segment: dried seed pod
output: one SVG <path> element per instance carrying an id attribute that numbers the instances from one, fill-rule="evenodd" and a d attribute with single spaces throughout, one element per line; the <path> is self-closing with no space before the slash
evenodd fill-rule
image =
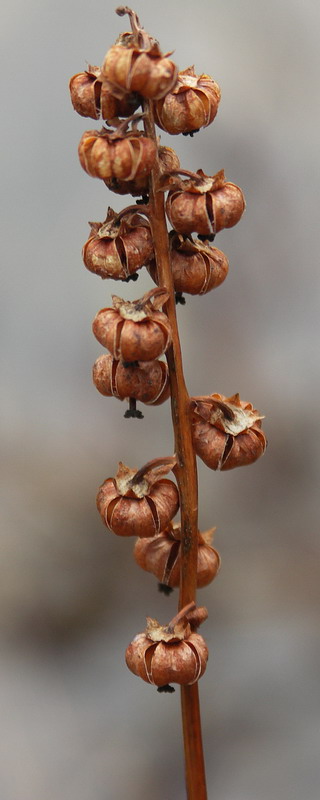
<path id="1" fill-rule="evenodd" d="M 175 86 L 166 96 L 156 101 L 154 105 L 155 121 L 159 127 L 171 134 L 190 133 L 208 125 L 212 122 L 216 115 L 221 96 L 220 87 L 211 77 L 205 74 L 197 76 L 193 66 L 179 73 Z"/>
<path id="2" fill-rule="evenodd" d="M 159 405 L 166 401 L 170 395 L 169 373 L 165 363 L 157 360 L 145 362 L 139 362 L 125 366 L 108 354 L 104 354 L 97 359 L 93 368 L 93 382 L 100 393 L 109 397 L 113 396 L 121 400 L 133 398 L 148 405 Z"/>
<path id="3" fill-rule="evenodd" d="M 140 361 L 151 361 L 162 355 L 167 349 L 171 342 L 171 327 L 167 316 L 158 309 L 168 300 L 169 294 L 165 289 L 154 289 L 146 293 L 141 299 L 128 302 L 112 294 L 113 308 L 105 308 L 100 310 L 94 319 L 92 327 L 94 334 L 99 342 L 108 349 L 115 359 L 127 362 Z"/>
<path id="4" fill-rule="evenodd" d="M 139 470 L 131 469 L 120 462 L 118 472 L 115 478 L 109 478 L 100 486 L 97 498 L 97 508 L 105 525 L 117 535 L 126 536 L 152 537 L 167 525 L 177 512 L 179 507 L 179 495 L 177 487 L 171 480 L 161 477 L 174 467 L 175 458 L 154 459 Z"/>
<path id="5" fill-rule="evenodd" d="M 228 398 L 218 394 L 214 394 L 207 397 L 193 398 L 193 442 L 196 453 L 204 462 L 208 466 L 213 469 L 226 470 L 255 462 L 264 452 L 267 444 L 265 436 L 261 429 L 261 421 L 264 417 L 249 403 L 241 401 L 238 394 Z"/>
<path id="6" fill-rule="evenodd" d="M 69 87 L 72 105 L 77 113 L 84 117 L 90 117 L 94 119 L 99 119 L 100 113 L 100 100 L 101 82 L 98 78 L 100 71 L 98 67 L 93 66 L 89 66 L 87 71 L 75 74 L 71 78 L 69 82 Z"/>
<path id="7" fill-rule="evenodd" d="M 172 230 L 169 236 L 170 250 L 170 259 L 175 291 L 197 295 L 206 293 L 219 286 L 225 279 L 228 273 L 229 263 L 227 258 L 223 252 L 212 246 L 197 239 L 195 241 L 190 237 L 185 237 Z M 153 280 L 157 283 L 157 272 L 155 259 L 152 259 L 146 266 Z"/>
<path id="8" fill-rule="evenodd" d="M 166 529 L 152 539 L 148 540 L 138 539 L 134 548 L 134 557 L 138 565 L 145 570 L 154 574 L 161 584 L 174 588 L 179 586 L 180 580 L 181 554 L 181 526 L 169 524 Z M 212 539 L 215 528 L 199 534 L 198 541 L 197 572 L 197 588 L 208 585 L 216 576 L 219 570 L 221 561 L 218 553 L 211 545 Z"/>
<path id="9" fill-rule="evenodd" d="M 127 194 L 134 196 L 147 195 L 149 191 L 149 181 L 148 176 L 141 176 L 131 181 L 118 180 L 116 177 L 105 181 L 106 186 L 112 191 L 120 195 Z M 164 174 L 172 170 L 178 170 L 180 166 L 179 158 L 173 149 L 169 147 L 160 146 L 158 149 L 160 173 Z"/>
<path id="10" fill-rule="evenodd" d="M 198 681 L 205 671 L 208 658 L 208 648 L 202 636 L 196 633 L 191 632 L 191 627 L 185 613 L 188 608 L 195 607 L 194 602 L 183 609 L 167 626 L 162 626 L 155 620 L 148 617 L 146 630 L 135 637 L 126 650 L 126 663 L 130 670 L 145 681 L 160 687 L 172 683 L 183 685 L 190 685 Z"/>
<path id="11" fill-rule="evenodd" d="M 233 227 L 240 219 L 245 209 L 245 201 L 244 196 L 240 188 L 234 184 L 225 181 L 223 169 L 211 178 L 205 175 L 201 169 L 190 179 L 183 181 L 172 178 L 167 187 L 173 182 L 176 187 L 169 191 L 166 203 L 166 212 L 173 228 L 179 233 L 189 234 L 195 231 L 201 235 L 210 236 L 225 228 Z"/>
<path id="12" fill-rule="evenodd" d="M 104 223 L 91 223 L 91 233 L 82 250 L 83 261 L 87 269 L 103 278 L 112 278 L 116 280 L 125 280 L 143 266 L 153 256 L 153 241 L 149 222 L 139 214 L 131 211 L 123 215 L 117 214 L 109 207 L 107 217 Z"/>
<path id="13" fill-rule="evenodd" d="M 150 99 L 156 99 L 163 96 L 172 89 L 177 80 L 178 68 L 168 57 L 171 53 L 163 54 L 157 42 L 141 29 L 135 33 L 122 33 L 115 45 L 110 48 L 105 57 L 101 69 L 103 79 L 109 84 L 112 91 L 120 96 L 122 92 L 137 92 L 145 98 Z"/>
<path id="14" fill-rule="evenodd" d="M 72 104 L 75 110 L 82 116 L 97 119 L 101 116 L 103 120 L 112 120 L 119 117 L 127 117 L 133 114 L 135 110 L 139 107 L 141 100 L 136 94 L 125 94 L 121 99 L 114 96 L 106 85 L 102 83 L 101 72 L 99 67 L 89 65 L 87 71 L 75 75 L 70 79 L 69 86 Z"/>
<path id="15" fill-rule="evenodd" d="M 111 133 L 104 130 L 98 131 L 93 130 L 85 132 L 80 141 L 78 149 L 80 162 L 83 168 L 90 176 L 100 178 L 104 180 L 113 178 L 126 181 L 131 181 L 136 178 L 144 178 L 150 173 L 156 157 L 156 146 L 152 139 L 144 136 L 142 132 L 135 131 L 125 134 L 120 131 L 121 124 L 115 132 Z"/>

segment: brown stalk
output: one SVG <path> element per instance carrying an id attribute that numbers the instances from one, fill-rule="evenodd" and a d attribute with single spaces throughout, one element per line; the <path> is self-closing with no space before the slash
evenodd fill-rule
<path id="1" fill-rule="evenodd" d="M 179 605 L 180 610 L 195 600 L 196 592 L 198 532 L 198 494 L 196 460 L 191 433 L 190 400 L 184 380 L 179 334 L 176 315 L 175 295 L 169 255 L 169 246 L 164 204 L 164 193 L 159 190 L 160 168 L 158 158 L 150 176 L 149 217 L 152 230 L 159 286 L 167 288 L 170 297 L 164 306 L 171 325 L 172 335 L 172 344 L 166 354 L 170 377 L 172 418 L 175 442 L 175 451 L 177 462 L 174 470 L 180 494 L 181 522 L 181 571 Z M 187 795 L 188 800 L 207 800 L 205 771 L 202 742 L 198 687 L 197 683 L 190 686 L 181 686 L 181 695 Z M 157 143 L 153 114 L 152 101 L 144 100 L 144 125 L 146 134 Z"/>

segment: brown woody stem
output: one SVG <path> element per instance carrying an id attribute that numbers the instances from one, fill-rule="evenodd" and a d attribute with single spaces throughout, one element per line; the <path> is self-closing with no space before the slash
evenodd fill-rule
<path id="1" fill-rule="evenodd" d="M 171 388 L 171 404 L 177 462 L 174 470 L 180 493 L 181 523 L 181 566 L 179 608 L 181 609 L 195 600 L 197 575 L 198 528 L 198 497 L 196 460 L 192 440 L 191 426 L 190 399 L 186 388 L 183 371 L 180 342 L 176 315 L 175 294 L 169 254 L 169 244 L 165 213 L 163 192 L 159 190 L 160 167 L 158 159 L 151 173 L 149 203 L 149 217 L 152 231 L 159 286 L 166 288 L 170 294 L 165 308 L 171 325 L 172 335 L 172 344 L 166 352 Z M 181 686 L 182 708 L 187 794 L 188 800 L 206 800 L 207 798 L 198 691 L 198 685 Z M 154 124 L 152 102 L 144 100 L 144 109 L 146 113 L 144 124 L 146 134 L 157 143 L 157 138 Z"/>

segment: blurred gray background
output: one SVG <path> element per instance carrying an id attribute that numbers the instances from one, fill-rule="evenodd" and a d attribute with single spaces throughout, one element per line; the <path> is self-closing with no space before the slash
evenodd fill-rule
<path id="1" fill-rule="evenodd" d="M 158 594 L 154 577 L 139 570 L 132 558 L 132 540 L 120 540 L 103 528 L 95 509 L 95 492 L 102 481 L 113 473 L 120 459 L 133 466 L 173 450 L 169 406 L 146 408 L 143 422 L 123 419 L 124 405 L 101 396 L 91 385 L 91 365 L 102 349 L 91 334 L 91 322 L 98 309 L 109 304 L 112 292 L 135 298 L 152 285 L 144 269 L 136 285 L 102 281 L 84 269 L 80 252 L 88 231 L 87 220 L 104 220 L 108 204 L 119 210 L 127 201 L 108 193 L 103 183 L 88 177 L 78 164 L 77 145 L 83 130 L 100 126 L 75 114 L 68 95 L 68 78 L 91 62 L 100 64 L 107 49 L 128 23 L 114 14 L 114 2 L 4 0 L 2 7 L 2 260 L 3 264 L 2 341 L 2 512 L 0 584 L 1 662 L 1 800 L 184 800 L 179 694 L 162 695 L 133 676 L 124 665 L 124 651 L 131 638 L 144 628 L 146 614 L 168 621 L 176 609 L 177 593 L 168 598 Z M 210 799 L 221 800 L 317 800 L 319 793 L 319 497 L 319 307 L 319 4 L 314 0 L 242 0 L 160 0 L 137 0 L 135 7 L 146 29 L 158 38 L 164 51 L 172 50 L 180 69 L 195 63 L 196 72 L 209 72 L 222 87 L 222 99 L 215 123 L 192 138 L 161 136 L 162 142 L 175 147 L 184 167 L 213 174 L 224 166 L 227 178 L 243 187 L 248 211 L 238 226 L 219 235 L 215 243 L 230 257 L 230 273 L 224 285 L 206 296 L 191 298 L 178 310 L 186 377 L 191 394 L 238 392 L 266 414 L 265 428 L 270 442 L 266 456 L 252 467 L 216 475 L 199 463 L 201 529 L 217 525 L 215 544 L 224 562 L 218 579 L 198 595 L 211 614 L 204 630 L 211 656 L 200 686 Z"/>

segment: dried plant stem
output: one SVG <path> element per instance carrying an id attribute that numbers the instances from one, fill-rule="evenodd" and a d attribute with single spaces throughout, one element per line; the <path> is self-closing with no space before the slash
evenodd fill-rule
<path id="1" fill-rule="evenodd" d="M 180 342 L 176 316 L 175 295 L 170 263 L 168 237 L 164 206 L 164 194 L 159 189 L 160 166 L 158 161 L 151 174 L 150 187 L 149 217 L 152 230 L 159 285 L 166 288 L 170 295 L 165 307 L 172 328 L 172 344 L 166 354 L 170 378 L 172 415 L 177 463 L 174 469 L 180 493 L 181 521 L 181 569 L 179 607 L 180 609 L 195 600 L 196 592 L 198 540 L 198 494 L 196 460 L 192 441 L 190 415 L 190 400 L 186 387 L 183 372 Z M 188 800 L 206 800 L 207 796 L 201 729 L 198 689 L 198 684 L 181 687 L 182 710 L 187 794 Z M 144 123 L 146 134 L 156 142 L 157 140 L 153 117 L 152 102 L 144 101 Z"/>

